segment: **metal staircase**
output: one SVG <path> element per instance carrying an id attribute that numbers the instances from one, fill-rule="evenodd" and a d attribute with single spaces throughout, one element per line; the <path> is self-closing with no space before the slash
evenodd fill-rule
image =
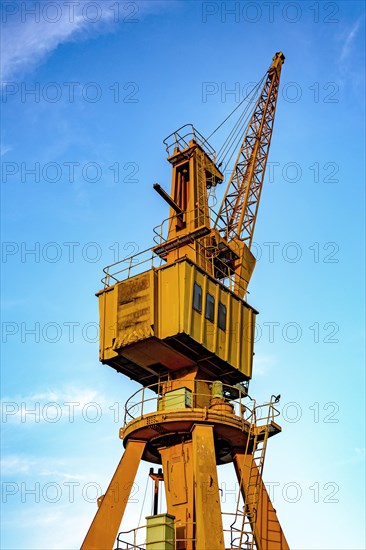
<path id="1" fill-rule="evenodd" d="M 250 422 L 245 454 L 248 459 L 247 467 L 248 469 L 247 480 L 241 479 L 241 485 L 238 498 L 236 518 L 232 525 L 232 531 L 231 544 L 232 548 L 238 548 L 241 550 L 257 550 L 255 539 L 256 526 L 258 507 L 259 504 L 263 470 L 268 438 L 271 430 L 273 428 L 274 408 L 272 400 L 268 405 L 258 407 L 254 405 L 249 421 Z M 244 495 L 244 506 L 243 510 L 239 510 L 240 494 Z M 242 522 L 241 527 L 235 527 L 235 524 L 240 517 Z M 263 408 L 267 406 L 267 410 Z"/>

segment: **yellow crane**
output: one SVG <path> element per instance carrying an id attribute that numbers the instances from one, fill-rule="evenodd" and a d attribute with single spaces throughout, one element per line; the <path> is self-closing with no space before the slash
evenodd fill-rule
<path id="1" fill-rule="evenodd" d="M 169 217 L 155 231 L 155 246 L 130 258 L 129 262 L 118 262 L 104 269 L 104 288 L 98 292 L 100 319 L 100 360 L 139 383 L 141 387 L 125 404 L 125 424 L 120 431 L 125 451 L 105 494 L 98 499 L 98 509 L 82 545 L 83 550 L 141 549 L 152 550 L 287 550 L 288 545 L 262 479 L 262 473 L 268 438 L 282 431 L 276 421 L 278 397 L 272 396 L 268 403 L 258 404 L 247 392 L 252 373 L 255 321 L 257 312 L 246 300 L 247 287 L 255 265 L 255 258 L 250 252 L 271 139 L 281 71 L 285 56 L 279 51 L 258 87 L 260 93 L 243 135 L 242 129 L 246 119 L 241 115 L 221 150 L 221 160 L 205 138 L 191 125 L 184 126 L 166 138 L 165 143 L 172 168 L 171 195 L 156 183 L 154 187 L 170 207 Z M 141 460 L 162 466 L 156 473 L 151 467 L 150 476 L 154 482 L 154 511 L 145 524 L 118 534 L 132 486 Z M 222 465 L 231 463 L 234 467 L 239 489 L 235 509 L 228 512 L 221 510 L 218 469 Z M 225 178 L 220 168 L 239 137 L 241 142 L 235 164 L 221 205 L 215 218 L 210 203 L 210 194 Z M 159 484 L 164 486 L 167 512 L 158 514 Z"/>

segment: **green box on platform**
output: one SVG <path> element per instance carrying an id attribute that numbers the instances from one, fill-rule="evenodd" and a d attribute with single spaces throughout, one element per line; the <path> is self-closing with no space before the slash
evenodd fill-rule
<path id="1" fill-rule="evenodd" d="M 159 410 L 172 410 L 192 407 L 192 391 L 185 387 L 177 389 L 165 392 L 165 393 L 161 400 L 159 400 Z"/>
<path id="2" fill-rule="evenodd" d="M 147 522 L 146 535 L 146 550 L 174 550 L 175 546 L 174 533 L 174 523 L 175 517 L 168 514 L 161 514 L 158 515 L 146 517 Z"/>

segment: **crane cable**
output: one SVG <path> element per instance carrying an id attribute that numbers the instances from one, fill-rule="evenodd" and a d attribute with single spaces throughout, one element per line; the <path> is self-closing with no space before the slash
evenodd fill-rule
<path id="1" fill-rule="evenodd" d="M 243 138 L 243 134 L 248 123 L 248 121 L 252 114 L 252 110 L 249 110 L 252 102 L 257 99 L 257 95 L 265 77 L 265 75 L 257 84 L 253 89 L 251 93 L 251 97 L 242 113 L 237 122 L 234 126 L 227 139 L 223 146 L 220 150 L 219 155 L 221 159 L 221 164 L 226 160 L 224 171 L 226 169 L 232 158 L 234 154 L 237 150 Z"/>
<path id="2" fill-rule="evenodd" d="M 147 477 L 147 481 L 146 483 L 144 495 L 139 518 L 138 523 L 138 528 L 140 527 L 141 523 L 142 516 L 144 507 L 147 494 L 148 487 L 149 483 L 149 477 Z"/>
<path id="3" fill-rule="evenodd" d="M 232 115 L 244 102 L 249 96 L 249 95 L 253 93 L 253 90 L 257 88 L 263 81 L 268 71 L 267 71 L 260 81 L 256 84 L 256 85 L 242 100 L 229 114 L 219 125 L 217 128 L 215 128 L 205 141 L 208 141 Z"/>
<path id="4" fill-rule="evenodd" d="M 220 150 L 221 151 L 225 148 L 225 144 L 230 140 L 231 136 L 233 136 L 237 130 L 237 128 L 243 119 L 248 109 L 250 104 L 253 100 L 263 79 L 257 83 L 255 87 L 251 90 L 238 106 L 238 107 L 246 100 L 251 96 L 249 100 L 247 105 L 240 116 L 238 120 L 229 134 L 223 145 Z M 235 111 L 235 110 L 228 116 L 230 117 Z"/>
<path id="5" fill-rule="evenodd" d="M 254 87 L 230 113 L 208 137 L 205 141 L 208 141 L 226 122 L 243 104 L 250 96 L 249 101 L 228 135 L 220 149 L 217 158 L 218 166 L 222 165 L 225 159 L 230 153 L 232 151 L 230 156 L 225 165 L 225 171 L 241 139 L 243 130 L 249 117 L 248 111 L 251 104 L 266 76 L 268 71 L 267 71 L 262 78 Z"/>

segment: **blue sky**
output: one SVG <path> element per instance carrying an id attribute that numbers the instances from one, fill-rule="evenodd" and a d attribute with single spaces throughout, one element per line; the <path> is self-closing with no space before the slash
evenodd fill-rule
<path id="1" fill-rule="evenodd" d="M 96 293 L 104 266 L 152 245 L 152 228 L 168 216 L 164 203 L 151 187 L 157 181 L 169 191 L 170 173 L 162 140 L 180 125 L 191 122 L 207 136 L 239 102 L 249 84 L 261 79 L 276 50 L 285 54 L 273 139 L 254 241 L 258 260 L 250 288 L 250 303 L 260 311 L 251 393 L 260 401 L 281 392 L 282 432 L 268 446 L 264 478 L 274 491 L 274 503 L 292 550 L 359 550 L 364 548 L 364 275 L 364 4 L 360 2 L 184 2 L 178 1 L 12 2 L 2 1 L 2 116 L 1 139 L 2 179 L 2 490 L 2 549 L 78 549 L 96 509 L 94 500 L 107 485 L 123 451 L 117 432 L 123 421 L 123 403 L 139 386 L 98 362 Z M 138 521 L 146 484 L 146 465 L 141 468 L 125 524 L 128 529 Z M 234 478 L 224 471 L 222 481 L 227 491 L 234 487 Z M 221 147 L 220 135 L 211 142 L 217 148 Z M 151 513 L 147 503 L 142 514 Z"/>

